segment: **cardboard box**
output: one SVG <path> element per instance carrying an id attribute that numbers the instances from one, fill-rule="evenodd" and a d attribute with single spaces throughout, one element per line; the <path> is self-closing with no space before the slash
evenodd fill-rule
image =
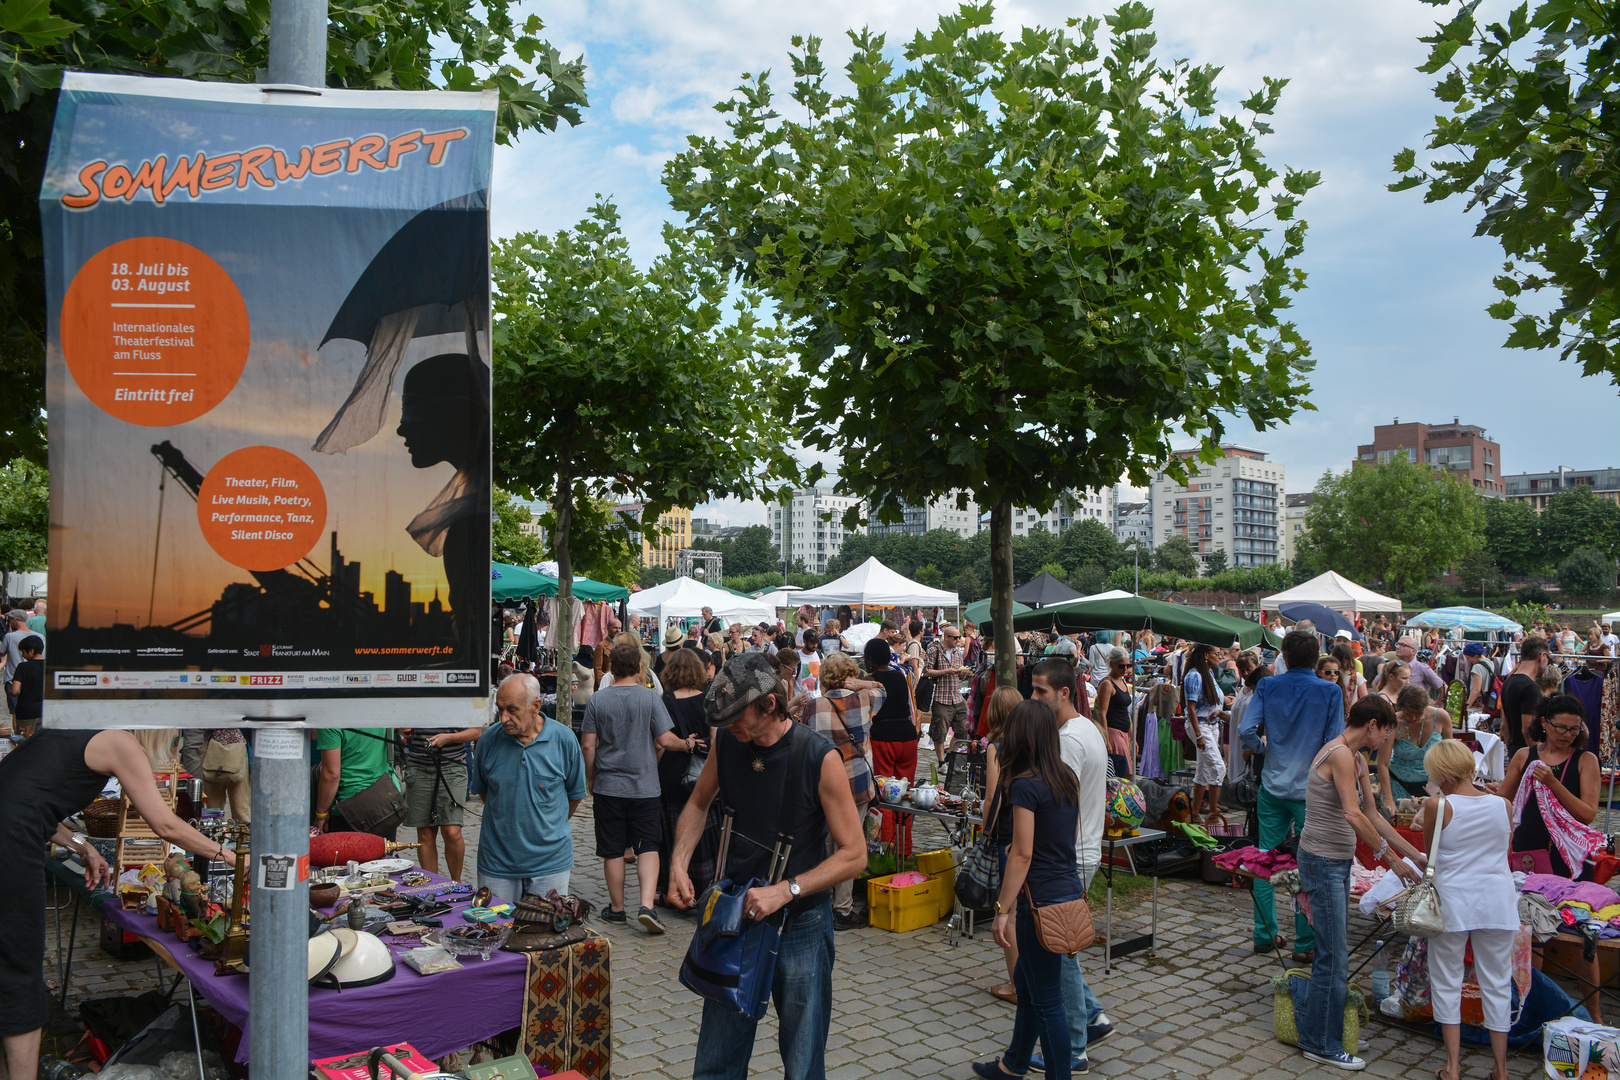
<path id="1" fill-rule="evenodd" d="M 610 942 L 600 934 L 588 931 L 586 939 L 565 947 L 527 953 L 528 960 L 519 1052 L 537 1068 L 556 1073 L 577 1069 L 586 1080 L 609 1080 L 612 1052 Z"/>

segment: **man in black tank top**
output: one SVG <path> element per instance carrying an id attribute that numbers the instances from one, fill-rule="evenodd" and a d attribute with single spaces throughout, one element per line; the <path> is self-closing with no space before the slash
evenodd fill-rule
<path id="1" fill-rule="evenodd" d="M 748 917 L 766 919 L 782 911 L 783 927 L 771 993 L 779 1021 L 779 1046 L 786 1080 L 824 1076 L 834 954 L 831 891 L 839 882 L 855 878 L 867 863 L 864 837 L 842 759 L 829 740 L 786 716 L 790 693 L 765 655 L 754 653 L 735 657 L 712 683 L 705 701 L 709 722 L 721 729 L 679 822 L 669 881 L 669 898 L 677 907 L 688 908 L 697 900 L 687 870 L 712 802 L 719 797 L 723 813 L 733 812 L 729 851 L 717 876 L 735 881 L 766 878 L 787 788 L 796 786 L 799 794 L 793 819 L 791 852 L 782 880 L 748 890 Z M 693 1080 L 739 1080 L 747 1076 L 757 1024 L 706 1000 L 694 1062 Z M 805 744 L 799 784 L 790 786 L 788 774 L 795 744 Z M 829 833 L 834 851 L 827 856 Z"/>

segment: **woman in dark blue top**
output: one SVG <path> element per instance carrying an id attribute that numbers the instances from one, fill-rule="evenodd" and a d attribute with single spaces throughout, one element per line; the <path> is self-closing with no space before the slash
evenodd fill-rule
<path id="1" fill-rule="evenodd" d="M 1018 957 L 1014 971 L 1017 1011 L 1010 1045 L 999 1061 L 974 1063 L 975 1074 L 990 1080 L 1027 1073 L 1036 1038 L 1040 1040 L 1049 1078 L 1067 1080 L 1071 1077 L 1071 1048 L 1060 983 L 1060 956 L 1043 949 L 1037 935 L 1030 901 L 1042 906 L 1074 899 L 1083 894 L 1077 868 L 1078 780 L 1061 758 L 1056 716 L 1045 702 L 1032 700 L 1019 703 L 1011 712 L 1002 739 L 998 788 L 1003 799 L 1013 807 L 1013 828 L 994 925 L 994 939 L 1006 949 L 1016 941 Z"/>

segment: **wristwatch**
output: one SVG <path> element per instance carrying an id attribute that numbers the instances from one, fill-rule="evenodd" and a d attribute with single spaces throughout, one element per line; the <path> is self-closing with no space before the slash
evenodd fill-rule
<path id="1" fill-rule="evenodd" d="M 791 896 L 796 899 L 801 895 L 801 889 L 796 878 L 788 879 L 787 885 Z"/>

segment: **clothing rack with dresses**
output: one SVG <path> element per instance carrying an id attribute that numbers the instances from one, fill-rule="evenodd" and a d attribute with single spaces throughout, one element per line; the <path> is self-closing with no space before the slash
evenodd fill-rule
<path id="1" fill-rule="evenodd" d="M 1616 739 L 1617 727 L 1620 723 L 1620 664 L 1615 664 L 1620 657 L 1556 652 L 1548 654 L 1554 659 L 1578 662 L 1580 666 L 1565 676 L 1559 687 L 1581 701 L 1585 709 L 1594 694 L 1571 689 L 1568 683 L 1595 664 L 1609 665 L 1602 679 L 1601 690 L 1597 692 L 1598 707 L 1595 726 L 1598 732 L 1597 752 L 1600 764 L 1600 773 L 1608 789 L 1604 824 L 1606 832 L 1613 820 L 1614 787 L 1620 772 L 1620 740 Z"/>

